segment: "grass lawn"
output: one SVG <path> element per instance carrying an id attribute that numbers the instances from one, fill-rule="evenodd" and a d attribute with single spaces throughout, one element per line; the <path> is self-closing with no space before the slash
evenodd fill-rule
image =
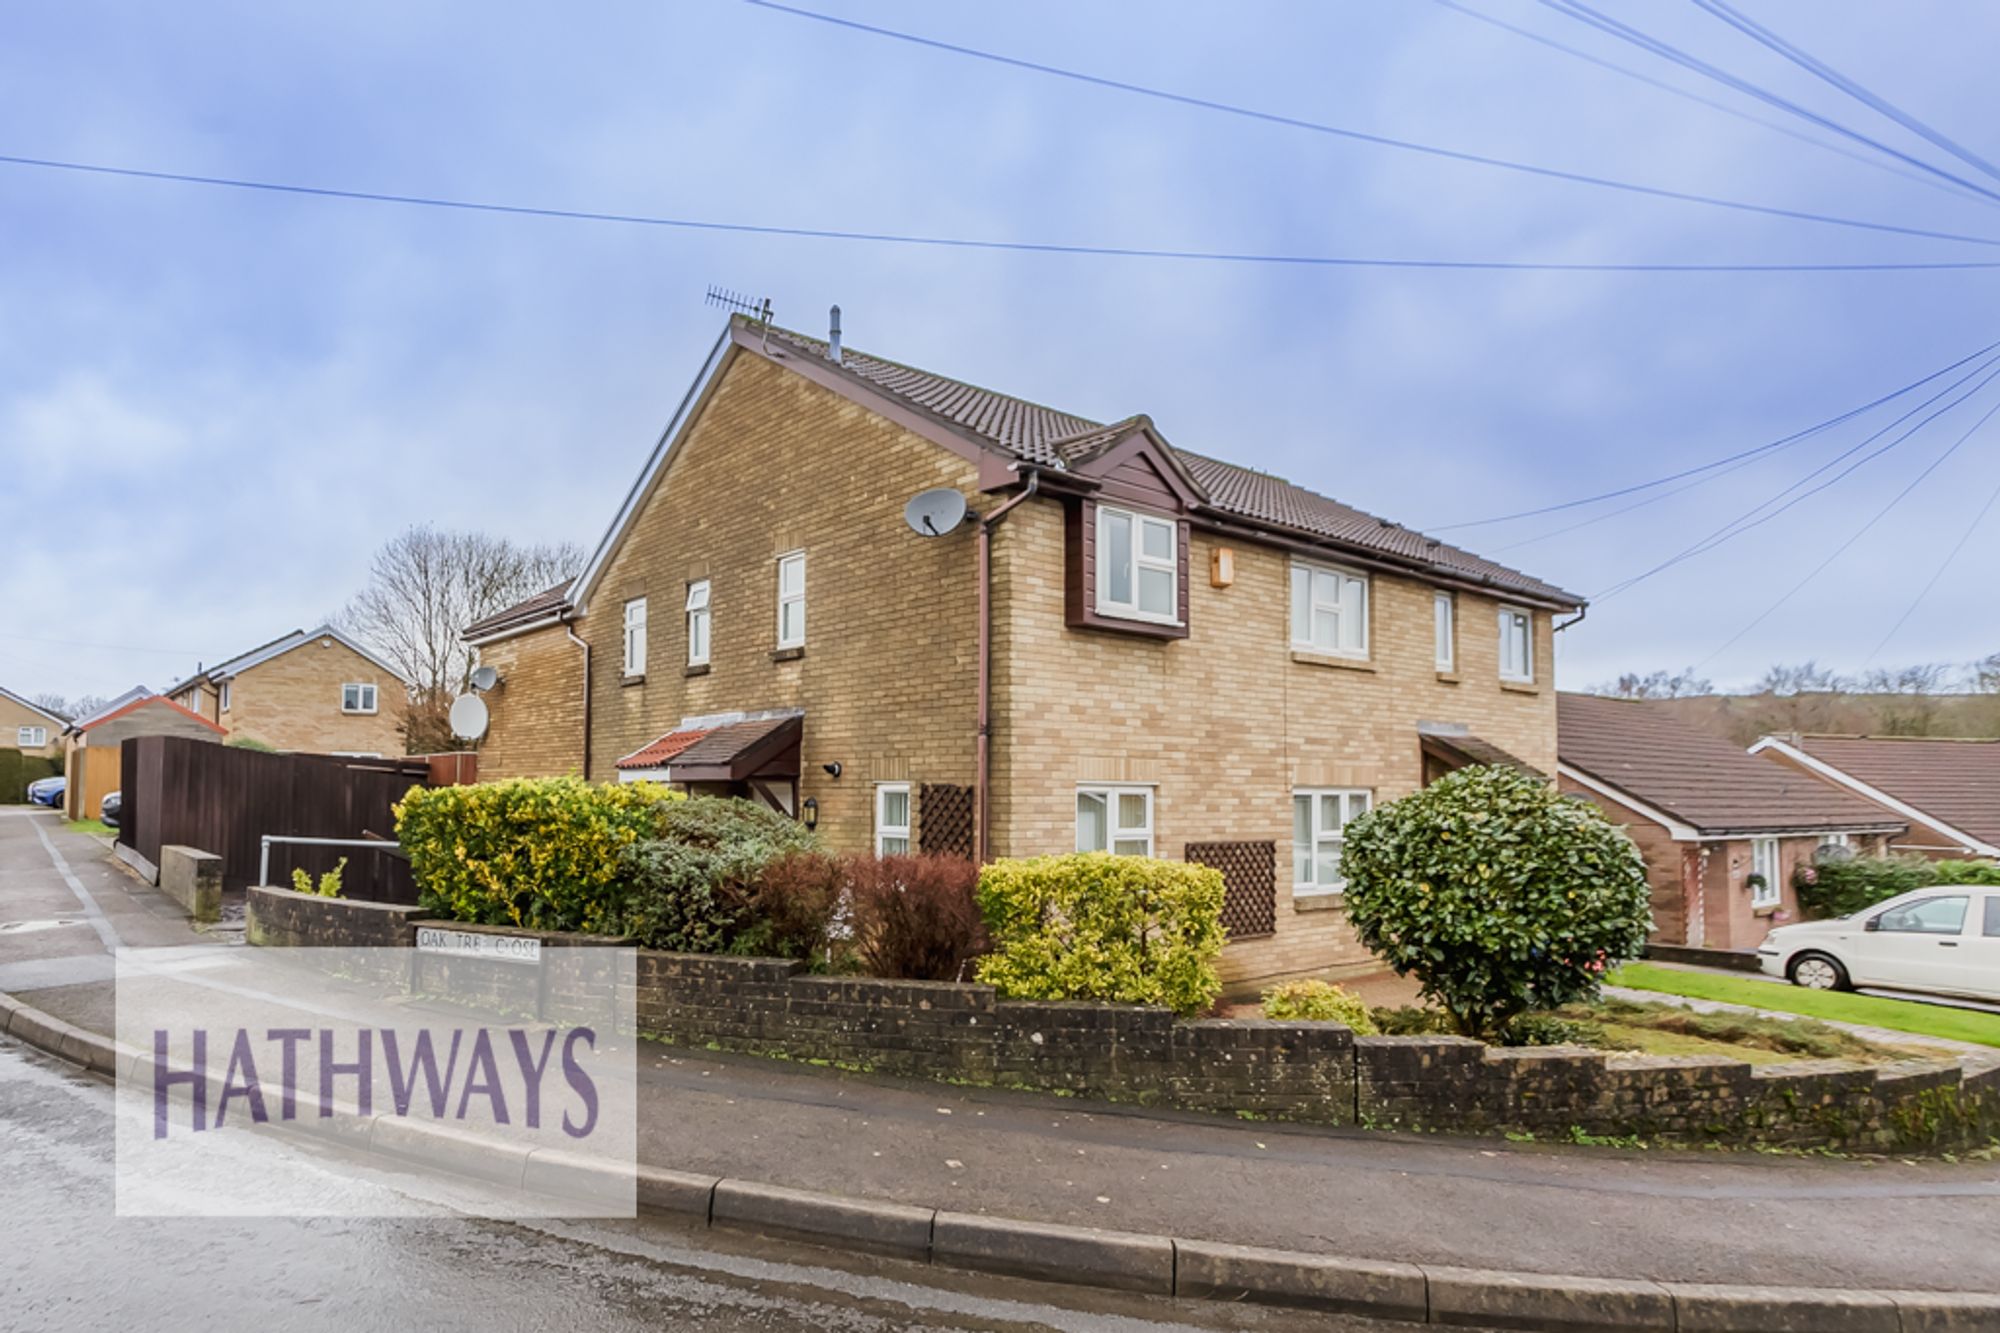
<path id="1" fill-rule="evenodd" d="M 114 831 L 98 819 L 84 819 L 64 822 L 64 830 L 68 832 L 107 836 L 111 836 Z"/>
<path id="2" fill-rule="evenodd" d="M 1772 980 L 1683 971 L 1642 963 L 1628 963 L 1606 979 L 1614 985 L 1693 998 L 1737 1004 L 1839 1022 L 1857 1023 L 1909 1033 L 2000 1047 L 2000 1014 L 1961 1009 L 1833 991 L 1815 991 Z"/>

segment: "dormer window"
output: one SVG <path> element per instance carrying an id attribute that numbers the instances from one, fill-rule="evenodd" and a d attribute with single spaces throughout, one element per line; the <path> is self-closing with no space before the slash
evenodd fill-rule
<path id="1" fill-rule="evenodd" d="M 1096 513 L 1096 609 L 1101 615 L 1169 624 L 1178 623 L 1179 579 L 1178 525 L 1174 521 L 1119 508 L 1099 506 Z"/>

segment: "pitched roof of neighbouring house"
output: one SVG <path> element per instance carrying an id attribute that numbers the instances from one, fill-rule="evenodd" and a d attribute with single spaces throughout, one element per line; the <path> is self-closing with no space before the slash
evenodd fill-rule
<path id="1" fill-rule="evenodd" d="M 363 657 L 379 668 L 400 680 L 401 673 L 363 645 L 330 624 L 324 624 L 311 631 L 296 630 L 198 672 L 162 691 L 167 695 L 176 695 L 198 681 L 218 683 L 253 667 L 321 638 L 331 638 Z"/>
<path id="2" fill-rule="evenodd" d="M 1989 846 L 2000 846 L 2000 739 L 1919 738 L 1809 735 L 1780 738 L 1813 758 Z"/>
<path id="3" fill-rule="evenodd" d="M 121 704 L 108 707 L 75 724 L 74 730 L 83 733 L 147 707 L 160 706 L 198 723 L 220 734 L 226 734 L 225 729 L 209 719 L 204 718 L 166 696 L 148 692 Z"/>
<path id="4" fill-rule="evenodd" d="M 1354 549 L 1433 567 L 1439 573 L 1468 578 L 1522 595 L 1570 606 L 1582 606 L 1583 599 L 1554 585 L 1263 472 L 1170 446 L 1174 455 L 1213 509 L 1255 525 L 1286 530 Z M 1107 426 L 1080 416 L 846 348 L 835 370 L 975 436 L 986 445 L 1035 466 L 1064 470 L 1108 447 L 1130 429 L 1151 420 L 1137 415 Z M 824 341 L 772 326 L 769 337 L 825 361 Z"/>
<path id="5" fill-rule="evenodd" d="M 1667 709 L 1645 701 L 1565 693 L 1558 696 L 1558 755 L 1561 764 L 1708 835 L 1725 836 L 1794 831 L 1895 831 L 1906 824 L 1878 806 L 1795 769 L 1748 753 L 1724 738 L 1682 721 Z"/>
<path id="6" fill-rule="evenodd" d="M 566 604 L 573 580 L 566 579 L 552 587 L 465 626 L 460 637 L 467 640 L 485 637 L 541 619 L 562 609 Z"/>
<path id="7" fill-rule="evenodd" d="M 70 720 L 26 698 L 0 686 L 0 697 L 16 704 L 54 722 L 59 726 L 66 726 Z"/>

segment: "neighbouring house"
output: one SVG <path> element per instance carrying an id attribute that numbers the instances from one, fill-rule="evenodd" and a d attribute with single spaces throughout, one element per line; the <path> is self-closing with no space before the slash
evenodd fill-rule
<path id="1" fill-rule="evenodd" d="M 395 669 L 332 625 L 323 625 L 312 631 L 296 630 L 193 675 L 169 687 L 164 694 L 199 717 L 217 723 L 231 741 L 254 741 L 281 751 L 376 757 L 405 753 L 401 726 L 409 695 L 408 686 Z"/>
<path id="2" fill-rule="evenodd" d="M 1939 859 L 2000 858 L 2000 739 L 1978 739 L 1846 736 L 1790 734 L 1764 737 L 1751 747 L 1751 752 L 1814 776 L 1876 806 L 1887 815 L 1906 821 L 1909 830 L 1894 841 L 1893 850 Z"/>
<path id="3" fill-rule="evenodd" d="M 69 819 L 97 818 L 103 797 L 122 788 L 122 741 L 136 736 L 175 735 L 220 742 L 225 729 L 169 698 L 136 686 L 95 711 L 71 722 L 64 731 L 67 781 L 65 808 Z"/>
<path id="4" fill-rule="evenodd" d="M 18 749 L 25 756 L 52 759 L 63 754 L 62 733 L 69 720 L 44 708 L 0 686 L 0 748 Z"/>
<path id="5" fill-rule="evenodd" d="M 1499 761 L 1555 772 L 1554 619 L 1582 602 L 1560 588 L 1260 472 L 1178 448 L 1143 414 L 1105 424 L 739 317 L 722 334 L 580 577 L 464 631 L 500 680 L 489 692 L 482 776 L 576 772 L 751 796 L 798 815 L 838 850 L 939 850 L 985 858 L 1097 849 L 1204 861 L 1223 868 L 1229 891 L 1224 978 L 1236 993 L 1272 977 L 1375 965 L 1345 923 L 1338 861 L 1346 822 L 1460 764 Z"/>
<path id="6" fill-rule="evenodd" d="M 1798 865 L 1809 864 L 1822 847 L 1842 846 L 1856 855 L 1878 855 L 1907 828 L 1901 816 L 1745 751 L 1653 702 L 1564 693 L 1558 697 L 1560 789 L 1592 801 L 1631 836 L 1646 860 L 1655 926 L 1653 938 L 1660 943 L 1734 950 L 1754 949 L 1771 927 L 1799 917 L 1792 877 Z"/>

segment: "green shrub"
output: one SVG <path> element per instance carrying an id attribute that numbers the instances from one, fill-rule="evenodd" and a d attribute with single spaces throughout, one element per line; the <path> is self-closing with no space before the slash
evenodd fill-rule
<path id="1" fill-rule="evenodd" d="M 1392 1007 L 1376 1007 L 1369 1010 L 1370 1019 L 1379 1034 L 1391 1036 L 1411 1036 L 1448 1034 L 1454 1031 L 1450 1017 L 1436 1008 L 1409 1006 Z"/>
<path id="2" fill-rule="evenodd" d="M 1513 1046 L 1541 1046 L 1570 1045 L 1604 1047 L 1608 1039 L 1604 1025 L 1591 1019 L 1542 1013 L 1516 1015 L 1510 1022 L 1503 1035 L 1506 1044 Z"/>
<path id="3" fill-rule="evenodd" d="M 1936 864 L 1914 857 L 1835 857 L 1816 859 L 1812 864 L 1796 867 L 1792 883 L 1804 915 L 1810 918 L 1831 918 L 1848 916 L 1881 901 L 1938 882 Z"/>
<path id="4" fill-rule="evenodd" d="M 398 837 L 410 860 L 424 910 L 452 919 L 541 930 L 616 933 L 622 928 L 620 879 L 623 855 L 641 838 L 652 835 L 663 813 L 682 804 L 679 794 L 653 784 L 591 784 L 575 778 L 520 779 L 470 785 L 412 789 L 396 808 Z"/>
<path id="5" fill-rule="evenodd" d="M 1983 886 L 1987 887 L 2000 886 L 2000 863 L 1962 860 L 1947 860 L 1930 863 L 1933 873 L 1933 883 L 1942 884 Z"/>
<path id="6" fill-rule="evenodd" d="M 739 934 L 752 924 L 756 887 L 768 866 L 789 854 L 818 850 L 813 834 L 791 817 L 749 801 L 731 798 L 695 797 L 654 807 L 652 824 L 643 840 L 635 840 L 621 851 L 618 872 L 624 880 L 620 929 L 642 945 L 670 951 L 711 953 L 732 951 Z"/>
<path id="7" fill-rule="evenodd" d="M 1268 1019 L 1280 1021 L 1328 1021 L 1342 1023 L 1360 1035 L 1372 1035 L 1377 1031 L 1365 1004 L 1359 997 L 1341 987 L 1319 980 L 1302 980 L 1285 983 L 1265 991 L 1261 998 L 1263 1016 Z"/>
<path id="8" fill-rule="evenodd" d="M 1221 991 L 1214 964 L 1226 938 L 1220 919 L 1224 890 L 1220 872 L 1196 865 L 1098 852 L 992 862 L 980 872 L 977 898 L 995 949 L 978 964 L 977 976 L 1009 996 L 1029 999 L 1110 1001 L 1162 1005 L 1186 1015 L 1206 1009 Z"/>
<path id="9" fill-rule="evenodd" d="M 263 753 L 280 753 L 277 747 L 254 737 L 243 735 L 230 737 L 225 743 L 225 746 Z"/>
<path id="10" fill-rule="evenodd" d="M 1400 974 L 1418 977 L 1424 997 L 1449 1014 L 1459 1032 L 1476 1037 L 1498 1037 L 1516 1014 L 1594 997 L 1606 968 L 1637 956 L 1651 928 L 1644 864 L 1635 846 L 1592 805 L 1560 795 L 1549 784 L 1510 768 L 1475 766 L 1458 770 L 1419 792 L 1366 813 L 1347 828 L 1342 862 L 1347 916 L 1362 940 Z"/>
<path id="11" fill-rule="evenodd" d="M 308 872 L 302 868 L 294 868 L 291 875 L 294 891 L 303 894 L 328 897 L 340 897 L 344 867 L 347 863 L 347 857 L 341 857 L 333 868 L 320 876 L 316 885 Z"/>

